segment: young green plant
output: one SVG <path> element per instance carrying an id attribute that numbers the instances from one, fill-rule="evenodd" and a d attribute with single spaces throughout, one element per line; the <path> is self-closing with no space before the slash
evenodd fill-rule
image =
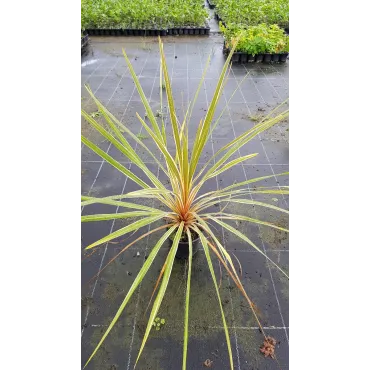
<path id="1" fill-rule="evenodd" d="M 230 369 L 234 369 L 232 352 L 227 321 L 228 317 L 224 313 L 219 290 L 211 257 L 211 253 L 218 259 L 249 304 L 262 333 L 266 337 L 255 310 L 255 306 L 245 291 L 230 255 L 211 229 L 217 224 L 240 238 L 245 247 L 250 246 L 260 253 L 283 274 L 287 277 L 286 273 L 269 258 L 262 250 L 245 235 L 230 225 L 227 221 L 235 221 L 248 222 L 288 232 L 286 229 L 265 221 L 243 215 L 224 212 L 225 206 L 218 212 L 211 213 L 207 210 L 216 203 L 223 202 L 245 204 L 272 209 L 285 213 L 289 211 L 268 203 L 246 199 L 245 196 L 251 194 L 288 194 L 288 187 L 272 188 L 258 188 L 250 189 L 249 185 L 273 177 L 287 174 L 287 172 L 279 174 L 251 179 L 233 184 L 222 189 L 207 192 L 200 195 L 201 187 L 210 179 L 257 155 L 253 153 L 230 160 L 244 146 L 259 134 L 287 117 L 289 111 L 284 111 L 274 116 L 270 114 L 252 128 L 228 143 L 216 152 L 206 164 L 200 165 L 200 158 L 213 128 L 215 112 L 224 88 L 231 58 L 236 46 L 235 42 L 223 67 L 208 109 L 203 120 L 199 122 L 191 122 L 191 113 L 194 101 L 189 105 L 182 123 L 178 118 L 170 82 L 163 45 L 159 38 L 161 71 L 167 99 L 169 127 L 165 127 L 162 116 L 160 122 L 152 110 L 127 55 L 123 49 L 124 57 L 145 109 L 147 120 L 136 114 L 147 134 L 154 142 L 163 157 L 164 165 L 159 159 L 129 128 L 125 123 L 118 120 L 103 106 L 87 86 L 88 91 L 105 120 L 110 131 L 83 110 L 82 115 L 97 131 L 137 167 L 141 174 L 134 173 L 125 165 L 116 160 L 84 136 L 81 142 L 138 185 L 140 189 L 123 194 L 101 198 L 82 196 L 82 207 L 94 204 L 108 204 L 120 207 L 124 210 L 114 214 L 94 214 L 82 216 L 82 222 L 91 222 L 131 218 L 136 220 L 87 246 L 87 250 L 98 247 L 119 237 L 129 234 L 163 219 L 164 224 L 147 232 L 123 248 L 115 258 L 144 237 L 160 230 L 165 232 L 152 248 L 112 321 L 88 360 L 85 366 L 90 362 L 119 318 L 133 294 L 144 278 L 167 238 L 172 238 L 172 245 L 157 281 L 152 297 L 156 294 L 135 366 L 138 361 L 153 327 L 158 327 L 156 319 L 170 279 L 175 257 L 180 240 L 187 240 L 189 244 L 189 258 L 184 315 L 184 337 L 182 370 L 186 369 L 190 299 L 192 260 L 195 238 L 199 238 L 203 247 L 219 303 L 230 362 Z M 131 138 L 140 148 L 144 149 L 159 167 L 170 186 L 169 190 L 147 166 L 139 156 L 127 137 Z M 193 146 L 191 151 L 188 133 L 189 124 L 198 124 Z M 149 198 L 158 201 L 161 206 L 146 206 L 134 201 L 141 198 Z M 195 97 L 204 81 L 204 72 Z M 169 142 L 174 142 L 174 153 L 171 148 Z"/>

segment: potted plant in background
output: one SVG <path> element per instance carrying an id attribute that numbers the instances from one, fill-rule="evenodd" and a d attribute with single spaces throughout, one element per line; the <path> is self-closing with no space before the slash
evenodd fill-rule
<path id="1" fill-rule="evenodd" d="M 102 198 L 82 196 L 82 206 L 100 203 L 124 207 L 124 212 L 112 214 L 94 214 L 82 216 L 82 222 L 90 222 L 129 218 L 137 218 L 137 220 L 89 245 L 86 249 L 95 248 L 109 241 L 149 225 L 159 220 L 163 220 L 164 224 L 144 234 L 123 248 L 122 252 L 144 237 L 159 230 L 163 230 L 163 235 L 153 247 L 109 326 L 85 365 L 92 359 L 119 318 L 133 294 L 143 279 L 166 240 L 173 237 L 170 249 L 160 275 L 161 283 L 152 308 L 136 363 L 141 354 L 149 335 L 165 294 L 178 248 L 181 241 L 188 243 L 188 266 L 185 305 L 183 359 L 183 369 L 186 369 L 192 258 L 194 251 L 194 244 L 198 238 L 204 251 L 214 285 L 220 308 L 229 356 L 231 369 L 233 369 L 233 358 L 228 329 L 214 270 L 210 256 L 211 252 L 216 256 L 249 304 L 263 335 L 267 339 L 253 305 L 242 284 L 229 254 L 212 230 L 211 224 L 219 225 L 240 238 L 244 242 L 254 248 L 276 266 L 283 275 L 288 276 L 246 236 L 225 221 L 229 220 L 261 224 L 287 232 L 287 230 L 271 223 L 242 215 L 226 213 L 223 208 L 218 212 L 210 212 L 208 208 L 216 203 L 221 204 L 238 203 L 268 208 L 287 213 L 286 210 L 271 204 L 247 199 L 243 196 L 252 193 L 275 194 L 288 194 L 288 187 L 277 189 L 261 188 L 251 189 L 248 185 L 286 173 L 255 178 L 244 181 L 200 195 L 199 192 L 206 181 L 257 155 L 253 153 L 230 160 L 235 153 L 252 139 L 288 116 L 287 110 L 275 115 L 271 113 L 252 128 L 222 147 L 205 165 L 199 166 L 199 160 L 202 152 L 221 115 L 215 120 L 215 110 L 224 89 L 229 64 L 236 47 L 234 43 L 220 75 L 211 103 L 203 121 L 191 123 L 191 115 L 195 102 L 204 80 L 206 69 L 203 74 L 194 98 L 186 112 L 184 120 L 180 122 L 177 116 L 162 42 L 159 38 L 161 65 L 161 80 L 163 74 L 169 114 L 169 128 L 173 137 L 167 135 L 163 121 L 159 123 L 147 100 L 132 66 L 124 50 L 123 54 L 146 111 L 147 119 L 137 116 L 148 136 L 152 138 L 164 159 L 164 165 L 128 127 L 117 119 L 101 104 L 88 87 L 88 91 L 106 122 L 105 127 L 83 110 L 82 116 L 107 140 L 143 172 L 143 176 L 139 176 L 117 161 L 87 138 L 82 136 L 83 143 L 110 164 L 138 185 L 141 189 L 121 195 L 115 195 Z M 137 154 L 127 139 L 126 135 L 147 151 L 160 168 L 170 184 L 169 190 L 150 170 Z M 151 197 L 160 203 L 161 207 L 148 207 L 130 200 Z M 196 123 L 198 127 L 191 152 L 189 144 L 188 126 Z M 168 142 L 174 140 L 175 153 L 170 153 Z"/>

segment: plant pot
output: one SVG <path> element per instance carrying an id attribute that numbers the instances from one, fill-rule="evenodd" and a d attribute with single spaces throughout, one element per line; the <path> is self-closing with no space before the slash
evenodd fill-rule
<path id="1" fill-rule="evenodd" d="M 281 63 L 282 61 L 282 63 L 286 62 L 288 55 L 288 53 L 284 53 L 280 54 L 280 59 L 279 59 Z"/>
<path id="2" fill-rule="evenodd" d="M 272 59 L 272 54 L 264 54 L 264 59 L 262 60 L 266 63 L 270 63 Z"/>
<path id="3" fill-rule="evenodd" d="M 122 32 L 123 36 L 127 36 L 128 35 L 128 31 L 129 30 L 126 29 L 122 30 Z"/>
<path id="4" fill-rule="evenodd" d="M 180 241 L 178 245 L 177 251 L 175 257 L 178 259 L 184 260 L 189 258 L 189 245 L 188 241 Z M 195 255 L 199 248 L 199 242 L 200 240 L 199 235 L 197 238 L 192 240 L 192 249 L 193 259 Z M 170 235 L 170 237 L 168 238 L 169 246 L 172 247 L 173 241 L 173 240 Z M 171 235 L 174 237 L 176 233 L 176 229 L 175 232 Z M 168 227 L 167 230 L 169 229 Z"/>
<path id="5" fill-rule="evenodd" d="M 255 62 L 255 57 L 256 59 L 255 55 L 248 54 L 247 57 L 247 61 L 248 63 L 252 63 Z"/>
<path id="6" fill-rule="evenodd" d="M 181 260 L 187 260 L 189 257 L 189 244 L 187 241 L 185 242 L 180 241 L 178 245 L 177 251 L 175 257 L 175 258 Z M 199 243 L 200 239 L 198 236 L 198 238 L 192 241 L 192 253 L 194 259 L 196 252 L 198 252 L 199 248 Z M 169 246 L 172 247 L 173 240 L 169 239 Z"/>
<path id="7" fill-rule="evenodd" d="M 172 33 L 173 30 L 172 29 L 168 29 L 168 35 L 172 35 L 173 31 Z"/>
<path id="8" fill-rule="evenodd" d="M 238 53 L 234 53 L 232 56 L 232 62 L 235 63 L 239 63 L 240 59 L 240 54 Z"/>
<path id="9" fill-rule="evenodd" d="M 272 57 L 272 62 L 279 62 L 280 58 L 279 54 L 273 54 Z"/>
<path id="10" fill-rule="evenodd" d="M 244 64 L 247 63 L 247 54 L 243 53 L 240 55 L 240 62 Z"/>
<path id="11" fill-rule="evenodd" d="M 205 32 L 206 35 L 209 35 L 210 34 L 210 30 L 208 27 Z"/>
<path id="12" fill-rule="evenodd" d="M 183 35 L 184 33 L 184 31 L 181 27 L 179 30 L 179 35 Z"/>
<path id="13" fill-rule="evenodd" d="M 140 35 L 139 30 L 135 29 L 134 32 L 134 36 L 139 36 Z"/>
<path id="14" fill-rule="evenodd" d="M 195 35 L 199 35 L 199 29 L 194 29 L 194 33 Z"/>
<path id="15" fill-rule="evenodd" d="M 167 30 L 161 30 L 160 32 L 160 36 L 166 36 L 167 34 Z"/>
<path id="16" fill-rule="evenodd" d="M 184 31 L 184 35 L 188 35 L 189 33 L 188 32 L 189 30 L 185 28 L 183 31 Z"/>
<path id="17" fill-rule="evenodd" d="M 189 243 L 187 242 L 182 242 L 180 241 L 178 245 L 178 248 L 175 257 L 178 259 L 183 260 L 187 260 L 189 257 Z M 199 243 L 200 239 L 198 238 L 192 241 L 192 257 L 194 258 L 197 251 L 198 251 L 199 247 Z"/>
<path id="18" fill-rule="evenodd" d="M 264 61 L 263 60 L 264 55 L 263 54 L 260 54 L 256 55 L 256 63 L 260 63 Z"/>
<path id="19" fill-rule="evenodd" d="M 199 29 L 200 35 L 205 35 L 205 29 L 200 29 L 200 31 Z"/>
<path id="20" fill-rule="evenodd" d="M 132 36 L 134 33 L 132 29 L 128 29 L 127 32 L 129 36 Z"/>
<path id="21" fill-rule="evenodd" d="M 188 31 L 189 35 L 194 35 L 194 29 L 189 29 Z"/>

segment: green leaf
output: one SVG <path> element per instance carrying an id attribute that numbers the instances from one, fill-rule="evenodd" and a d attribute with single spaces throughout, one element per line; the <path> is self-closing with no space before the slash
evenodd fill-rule
<path id="1" fill-rule="evenodd" d="M 188 269 L 187 283 L 186 292 L 185 309 L 184 322 L 184 333 L 183 356 L 183 361 L 182 370 L 186 370 L 187 353 L 188 339 L 188 328 L 189 312 L 190 294 L 190 290 L 191 278 L 193 249 L 192 248 L 192 238 L 189 229 L 187 229 L 187 235 L 189 243 L 189 256 L 188 260 L 189 264 Z"/>
<path id="2" fill-rule="evenodd" d="M 209 217 L 222 226 L 226 229 L 230 231 L 240 238 L 247 242 L 249 244 L 259 252 L 266 258 L 275 266 L 287 277 L 289 278 L 289 276 L 275 263 L 259 248 L 247 237 L 236 229 L 226 223 L 223 222 L 213 217 Z"/>
<path id="3" fill-rule="evenodd" d="M 214 216 L 212 214 L 208 214 L 205 216 L 212 216 L 215 218 L 220 219 L 225 219 L 238 220 L 247 221 L 249 222 L 271 227 L 285 232 L 289 232 L 289 230 L 278 226 L 268 222 L 241 215 L 234 214 L 220 213 L 220 216 Z"/>
<path id="4" fill-rule="evenodd" d="M 147 184 L 117 161 L 106 153 L 101 149 L 86 138 L 82 135 L 81 141 L 88 147 L 97 154 L 104 159 L 119 171 L 123 173 L 133 181 L 139 185 L 144 188 L 150 188 Z"/>
<path id="5" fill-rule="evenodd" d="M 145 218 L 137 221 L 114 232 L 102 238 L 86 247 L 85 250 L 87 250 L 102 244 L 118 237 L 126 234 L 132 231 L 137 230 L 141 228 L 162 218 L 163 217 L 162 213 L 161 215 L 154 216 Z"/>
<path id="6" fill-rule="evenodd" d="M 135 217 L 149 216 L 150 215 L 152 216 L 160 214 L 161 212 L 152 213 L 146 212 L 136 211 L 138 212 L 115 213 L 107 214 L 101 214 L 87 215 L 81 216 L 81 222 L 91 222 L 108 220 L 117 219 L 121 219 Z"/>
<path id="7" fill-rule="evenodd" d="M 176 226 L 173 226 L 163 235 L 154 247 L 148 256 L 134 281 L 131 286 L 124 300 L 120 306 L 117 312 L 105 333 L 86 363 L 84 369 L 96 353 L 115 324 L 119 318 L 134 292 L 145 276 L 156 256 L 160 248 L 163 244 L 166 239 L 171 235 L 176 228 Z"/>
<path id="8" fill-rule="evenodd" d="M 89 197 L 85 196 L 84 198 L 83 196 L 83 201 L 80 206 L 85 206 L 98 203 L 122 207 L 135 209 L 144 210 L 151 212 L 156 212 L 159 210 L 158 209 L 129 202 L 116 201 L 115 198 L 120 197 L 118 196 L 114 196 L 101 198 Z"/>
<path id="9" fill-rule="evenodd" d="M 169 254 L 168 262 L 165 269 L 161 285 L 158 293 L 152 308 L 145 334 L 135 363 L 135 368 L 149 335 L 152 325 L 160 307 L 162 301 L 167 288 L 171 273 L 180 238 L 181 237 L 184 225 L 184 222 L 181 222 L 180 226 L 179 226 L 173 241 L 173 243 L 171 248 Z"/>
<path id="10" fill-rule="evenodd" d="M 230 365 L 230 369 L 233 370 L 234 368 L 233 363 L 233 359 L 230 341 L 227 323 L 226 322 L 221 299 L 215 274 L 210 256 L 206 238 L 203 234 L 199 229 L 195 227 L 195 231 L 197 232 L 200 237 L 205 253 L 205 254 L 211 274 L 215 287 L 218 299 L 221 312 L 222 318 L 225 334 L 227 345 L 229 355 Z"/>

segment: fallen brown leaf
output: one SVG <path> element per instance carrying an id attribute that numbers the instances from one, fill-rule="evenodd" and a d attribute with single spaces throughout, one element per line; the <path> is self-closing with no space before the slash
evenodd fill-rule
<path id="1" fill-rule="evenodd" d="M 263 344 L 260 348 L 260 352 L 264 354 L 265 357 L 271 356 L 269 357 L 274 358 L 274 353 L 275 349 L 276 341 L 275 339 L 269 336 L 267 337 L 266 337 Z"/>
<path id="2" fill-rule="evenodd" d="M 212 365 L 213 363 L 214 362 L 209 359 L 207 359 L 203 364 L 204 366 L 210 368 Z"/>

